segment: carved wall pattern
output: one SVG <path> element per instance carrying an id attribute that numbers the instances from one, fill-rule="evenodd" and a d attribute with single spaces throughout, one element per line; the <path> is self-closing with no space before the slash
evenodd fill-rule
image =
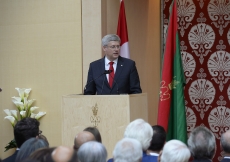
<path id="1" fill-rule="evenodd" d="M 230 86 L 230 0 L 177 0 L 178 10 L 178 31 L 180 39 L 180 43 L 184 72 L 186 79 L 185 96 L 187 123 L 187 130 L 189 134 L 196 126 L 203 125 L 210 129 L 215 134 L 217 145 L 217 150 L 213 161 L 221 161 L 223 154 L 220 149 L 219 141 L 221 134 L 230 128 Z M 163 14 L 164 32 L 164 37 L 165 37 L 168 24 L 169 10 L 172 0 L 164 0 Z"/>

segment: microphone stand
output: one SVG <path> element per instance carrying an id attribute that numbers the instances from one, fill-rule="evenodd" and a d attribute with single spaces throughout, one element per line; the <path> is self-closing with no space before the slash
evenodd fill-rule
<path id="1" fill-rule="evenodd" d="M 105 74 L 109 74 L 113 71 L 111 70 L 105 70 L 104 72 L 94 79 L 93 79 L 86 84 L 84 88 L 85 91 L 87 87 L 91 82 L 92 82 L 96 80 L 100 77 Z"/>

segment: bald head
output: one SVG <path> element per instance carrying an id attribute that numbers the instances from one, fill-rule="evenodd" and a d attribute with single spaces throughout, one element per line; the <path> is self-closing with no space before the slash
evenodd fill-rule
<path id="1" fill-rule="evenodd" d="M 220 142 L 221 142 L 221 145 L 223 149 L 226 154 L 230 155 L 230 130 L 226 131 L 226 132 L 222 134 Z"/>
<path id="2" fill-rule="evenodd" d="M 64 162 L 71 161 L 72 158 L 74 154 L 74 152 L 73 148 L 68 147 L 64 146 L 60 146 L 56 148 L 52 153 L 52 157 L 53 161 L 58 162 Z"/>
<path id="3" fill-rule="evenodd" d="M 93 134 L 87 131 L 83 131 L 79 133 L 78 133 L 75 138 L 74 141 L 74 149 L 77 150 L 78 150 L 81 145 L 89 141 L 95 141 L 95 138 Z"/>

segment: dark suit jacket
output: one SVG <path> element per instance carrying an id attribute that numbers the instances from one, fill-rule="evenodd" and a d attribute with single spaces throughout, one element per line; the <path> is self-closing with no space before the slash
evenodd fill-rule
<path id="1" fill-rule="evenodd" d="M 2 161 L 3 162 L 15 162 L 16 157 L 19 150 L 17 150 L 13 153 L 15 154 L 13 154 Z"/>
<path id="2" fill-rule="evenodd" d="M 141 91 L 139 76 L 135 65 L 135 62 L 129 59 L 124 58 L 119 56 L 117 65 L 115 73 L 114 80 L 112 88 L 110 88 L 108 81 L 106 77 L 106 74 L 104 74 L 105 70 L 105 58 L 100 59 L 91 63 L 89 69 L 88 74 L 88 78 L 87 83 L 84 89 L 84 94 L 87 95 L 93 95 L 97 94 L 98 95 L 119 94 L 129 94 L 142 93 L 142 89 Z"/>
<path id="3" fill-rule="evenodd" d="M 230 159 L 228 158 L 225 159 L 225 158 L 220 161 L 222 162 L 230 162 Z"/>
<path id="4" fill-rule="evenodd" d="M 156 156 L 147 155 L 144 151 L 143 153 L 142 160 L 142 162 L 157 162 L 158 157 Z M 110 159 L 106 162 L 113 162 L 113 157 L 112 159 Z"/>
<path id="5" fill-rule="evenodd" d="M 195 159 L 191 162 L 213 162 L 211 160 L 207 159 L 201 159 L 197 160 L 199 159 Z"/>

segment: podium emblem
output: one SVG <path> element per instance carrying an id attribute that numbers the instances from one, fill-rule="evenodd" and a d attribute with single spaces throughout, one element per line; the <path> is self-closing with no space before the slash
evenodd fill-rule
<path id="1" fill-rule="evenodd" d="M 90 118 L 90 120 L 94 127 L 97 127 L 98 125 L 99 122 L 100 124 L 100 116 L 97 116 L 98 111 L 98 107 L 96 102 L 95 106 L 92 107 L 92 110 L 93 114 Z"/>

